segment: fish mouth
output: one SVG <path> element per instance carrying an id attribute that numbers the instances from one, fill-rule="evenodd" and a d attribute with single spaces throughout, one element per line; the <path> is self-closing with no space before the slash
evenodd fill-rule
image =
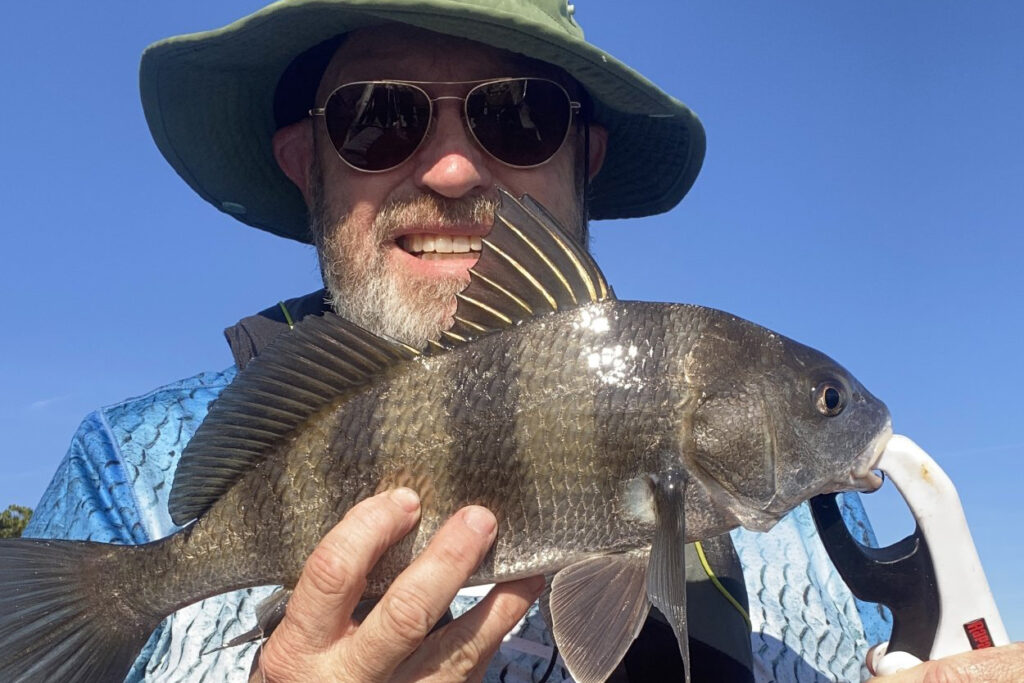
<path id="1" fill-rule="evenodd" d="M 891 420 L 888 420 L 883 428 L 872 440 L 856 459 L 850 473 L 850 482 L 856 491 L 873 492 L 881 487 L 884 480 L 877 470 L 878 463 L 890 439 L 893 435 Z"/>

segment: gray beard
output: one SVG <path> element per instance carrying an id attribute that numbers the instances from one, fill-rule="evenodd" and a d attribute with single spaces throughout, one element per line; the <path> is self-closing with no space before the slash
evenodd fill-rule
<path id="1" fill-rule="evenodd" d="M 318 254 L 323 281 L 328 294 L 328 303 L 336 313 L 376 334 L 393 338 L 419 349 L 452 325 L 456 294 L 468 285 L 468 275 L 421 281 L 388 268 L 386 254 L 381 246 L 405 225 L 420 223 L 437 225 L 492 224 L 499 201 L 496 192 L 489 195 L 451 199 L 434 194 L 422 194 L 408 199 L 394 200 L 381 207 L 368 234 L 343 237 L 343 227 L 348 219 L 347 207 L 330 208 L 323 192 L 324 182 L 318 154 L 314 152 L 311 173 L 311 228 Z M 579 203 L 568 225 L 585 247 L 589 247 L 588 233 Z M 362 244 L 353 245 L 353 240 L 362 240 Z M 582 168 L 582 155 L 576 164 Z M 580 198 L 585 189 L 578 187 Z"/>
<path id="2" fill-rule="evenodd" d="M 424 194 L 407 200 L 391 201 L 380 210 L 368 234 L 341 237 L 348 215 L 347 211 L 332 212 L 324 199 L 319 169 L 314 168 L 311 215 L 311 224 L 329 304 L 336 313 L 376 334 L 390 337 L 420 349 L 451 325 L 456 295 L 469 283 L 466 275 L 421 281 L 388 267 L 386 254 L 381 245 L 389 240 L 401 226 L 412 224 L 454 225 L 470 223 L 491 224 L 497 201 L 494 197 L 472 197 L 455 200 Z M 363 240 L 363 244 L 353 245 L 352 240 Z"/>
<path id="3" fill-rule="evenodd" d="M 455 295 L 464 288 L 465 283 L 455 278 L 441 280 L 419 288 L 413 297 L 403 295 L 395 274 L 377 264 L 366 272 L 364 277 L 345 277 L 343 266 L 339 269 L 337 260 L 332 260 L 330 273 L 324 268 L 324 280 L 328 293 L 327 301 L 336 313 L 378 335 L 386 336 L 420 349 L 431 339 L 437 338 L 441 331 L 452 325 L 446 314 L 452 307 Z"/>

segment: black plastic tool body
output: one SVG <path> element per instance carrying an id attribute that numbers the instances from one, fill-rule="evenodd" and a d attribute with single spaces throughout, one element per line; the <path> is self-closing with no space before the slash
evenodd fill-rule
<path id="1" fill-rule="evenodd" d="M 827 553 L 853 594 L 863 601 L 885 604 L 892 612 L 893 626 L 888 652 L 906 652 L 924 661 L 929 659 L 938 630 L 941 605 L 932 558 L 926 540 L 919 527 L 909 536 L 885 548 L 876 548 L 863 545 L 852 536 L 843 519 L 834 494 L 826 494 L 810 499 L 812 515 Z"/>

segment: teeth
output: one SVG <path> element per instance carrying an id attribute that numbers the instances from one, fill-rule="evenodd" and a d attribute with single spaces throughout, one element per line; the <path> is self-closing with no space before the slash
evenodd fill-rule
<path id="1" fill-rule="evenodd" d="M 482 240 L 481 236 L 427 234 L 411 234 L 402 237 L 399 242 L 404 250 L 413 254 L 462 254 L 470 252 L 479 252 L 482 248 Z"/>
<path id="2" fill-rule="evenodd" d="M 425 261 L 440 261 L 463 258 L 461 254 L 451 253 L 444 253 L 429 252 L 421 254 L 421 259 Z"/>

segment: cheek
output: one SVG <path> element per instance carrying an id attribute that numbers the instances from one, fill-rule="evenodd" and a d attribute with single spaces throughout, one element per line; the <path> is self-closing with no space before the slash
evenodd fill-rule
<path id="1" fill-rule="evenodd" d="M 565 227 L 571 226 L 577 214 L 577 200 L 575 187 L 574 160 L 571 146 L 566 146 L 547 164 L 534 169 L 520 170 L 508 168 L 496 169 L 495 176 L 496 183 L 504 187 L 517 197 L 523 194 L 528 194 L 543 205 L 556 216 Z"/>
<path id="2" fill-rule="evenodd" d="M 382 173 L 363 173 L 346 166 L 331 149 L 321 158 L 322 172 L 322 194 L 331 213 L 336 216 L 351 215 L 365 222 L 365 214 L 369 214 L 371 224 L 372 218 L 402 182 L 400 170 Z"/>
<path id="3" fill-rule="evenodd" d="M 369 206 L 361 203 L 350 207 L 341 207 L 344 211 L 331 210 L 327 219 L 327 243 L 325 247 L 329 258 L 342 266 L 343 270 L 351 274 L 363 273 L 375 261 L 379 248 L 378 240 L 372 233 L 375 210 Z"/>
<path id="4" fill-rule="evenodd" d="M 379 238 L 374 234 L 374 224 L 383 200 L 370 197 L 365 194 L 358 195 L 350 192 L 342 192 L 340 189 L 326 194 L 327 221 L 332 227 L 333 239 L 336 244 L 353 252 L 352 256 L 358 260 L 366 258 L 366 251 L 378 247 Z"/>

